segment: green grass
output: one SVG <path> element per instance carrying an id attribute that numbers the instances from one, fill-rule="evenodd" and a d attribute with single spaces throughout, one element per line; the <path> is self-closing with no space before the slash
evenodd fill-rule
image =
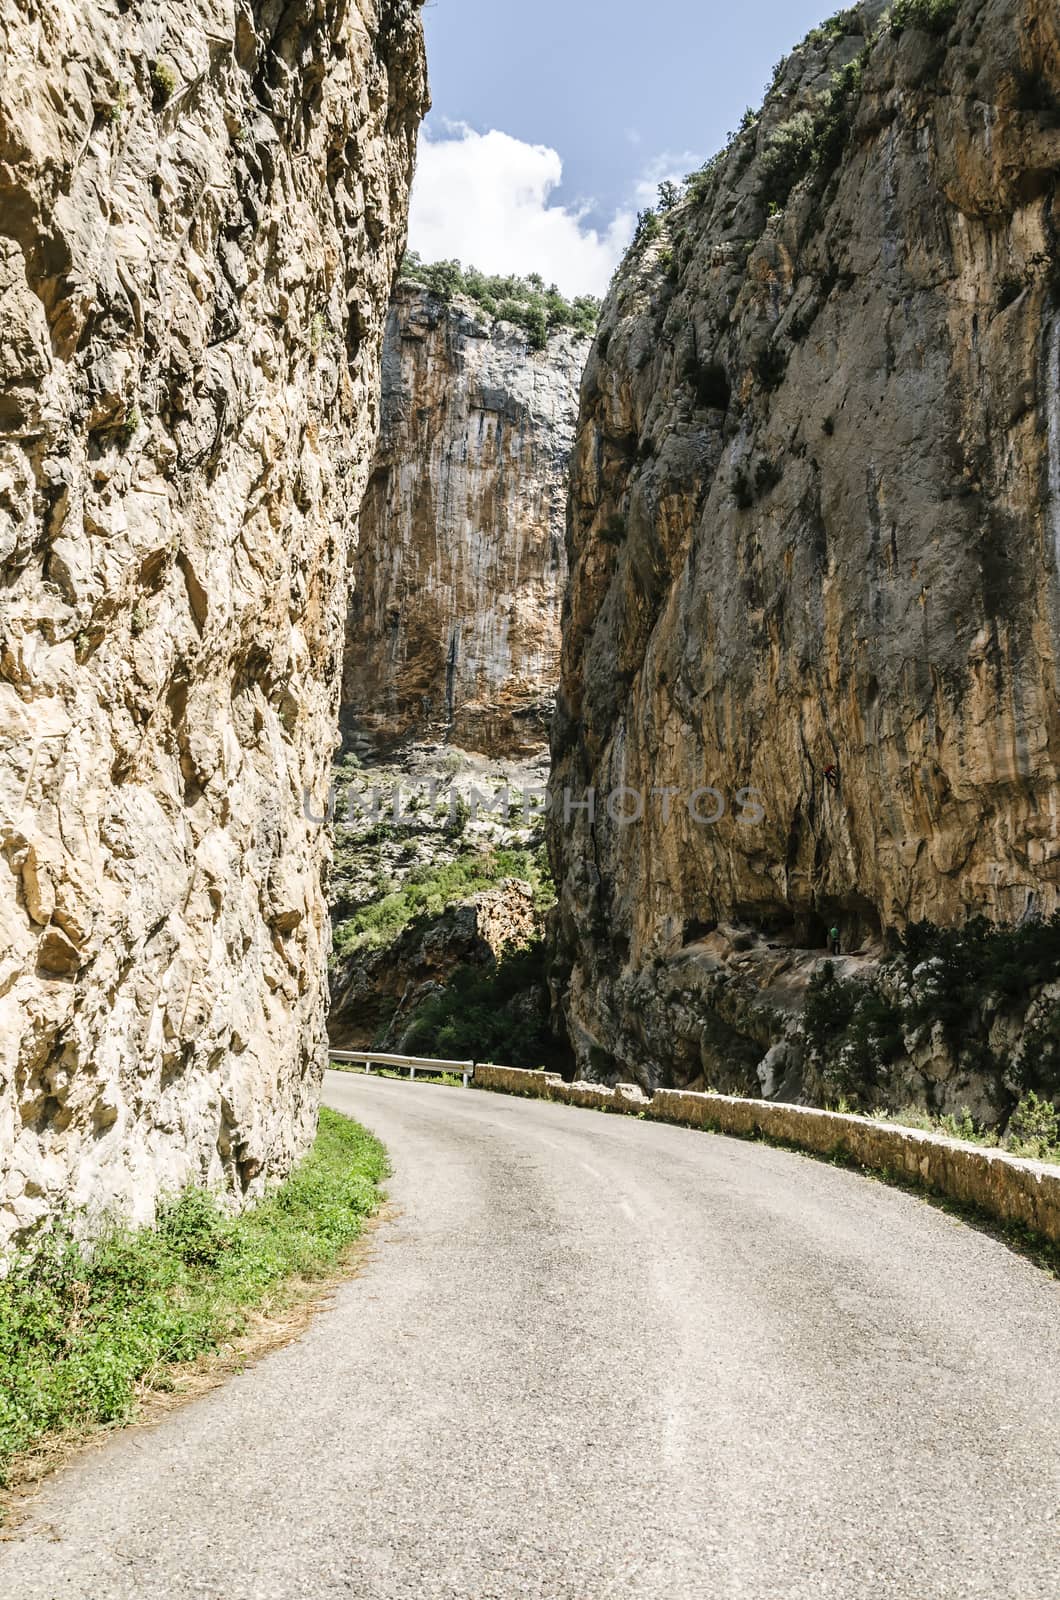
<path id="1" fill-rule="evenodd" d="M 350 1120 L 324 1108 L 315 1145 L 283 1185 L 258 1205 L 232 1218 L 206 1190 L 189 1188 L 163 1205 L 154 1227 L 136 1228 L 111 1222 L 89 1248 L 75 1238 L 68 1219 L 55 1222 L 30 1248 L 15 1256 L 0 1284 L 0 1483 L 4 1480 L 13 1457 L 52 1435 L 129 1419 L 141 1389 L 172 1387 L 171 1367 L 214 1350 L 244 1329 L 250 1311 L 270 1310 L 297 1297 L 298 1282 L 323 1278 L 361 1232 L 365 1218 L 377 1207 L 388 1164 L 380 1142 Z"/>

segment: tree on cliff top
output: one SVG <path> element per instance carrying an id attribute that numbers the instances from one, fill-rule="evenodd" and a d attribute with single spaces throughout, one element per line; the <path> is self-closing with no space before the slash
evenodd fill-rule
<path id="1" fill-rule="evenodd" d="M 566 327 L 585 337 L 594 336 L 600 310 L 600 301 L 591 296 L 579 296 L 572 300 L 566 299 L 554 284 L 547 287 L 539 274 L 533 273 L 526 277 L 487 275 L 472 267 L 464 269 L 457 259 L 427 265 L 414 250 L 405 256 L 401 274 L 402 280 L 420 285 L 448 302 L 458 293 L 466 296 L 490 315 L 521 327 L 527 334 L 531 350 L 545 349 L 549 334 Z"/>

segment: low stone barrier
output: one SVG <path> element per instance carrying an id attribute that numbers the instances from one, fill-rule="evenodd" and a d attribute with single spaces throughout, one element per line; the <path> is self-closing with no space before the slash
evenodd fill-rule
<path id="1" fill-rule="evenodd" d="M 1007 1153 L 868 1118 L 794 1105 L 664 1089 L 649 1097 L 636 1085 L 621 1084 L 613 1088 L 586 1082 L 565 1083 L 559 1075 L 481 1064 L 475 1068 L 473 1083 L 479 1088 L 577 1105 L 748 1138 L 763 1137 L 827 1157 L 844 1158 L 976 1209 L 1009 1224 L 1018 1224 L 1053 1242 L 1060 1243 L 1060 1166 L 1021 1159 Z"/>

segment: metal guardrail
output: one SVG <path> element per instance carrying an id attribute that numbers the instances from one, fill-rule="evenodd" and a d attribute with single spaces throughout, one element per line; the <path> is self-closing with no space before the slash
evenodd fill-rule
<path id="1" fill-rule="evenodd" d="M 473 1061 L 447 1061 L 428 1058 L 418 1058 L 375 1052 L 353 1052 L 329 1050 L 329 1060 L 364 1065 L 366 1073 L 370 1074 L 373 1065 L 402 1068 L 408 1068 L 410 1072 L 410 1081 L 414 1081 L 417 1071 L 460 1075 L 466 1089 L 475 1066 Z"/>

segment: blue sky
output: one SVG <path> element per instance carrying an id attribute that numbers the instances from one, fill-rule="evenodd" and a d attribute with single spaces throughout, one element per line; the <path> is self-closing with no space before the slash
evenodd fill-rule
<path id="1" fill-rule="evenodd" d="M 775 62 L 838 4 L 823 0 L 602 0 L 429 0 L 424 15 L 434 107 L 425 127 L 412 211 L 411 244 L 430 259 L 453 255 L 490 271 L 538 271 L 570 293 L 602 291 L 625 244 L 637 209 L 649 201 L 661 176 L 682 176 L 719 149 L 747 105 L 759 105 Z"/>

